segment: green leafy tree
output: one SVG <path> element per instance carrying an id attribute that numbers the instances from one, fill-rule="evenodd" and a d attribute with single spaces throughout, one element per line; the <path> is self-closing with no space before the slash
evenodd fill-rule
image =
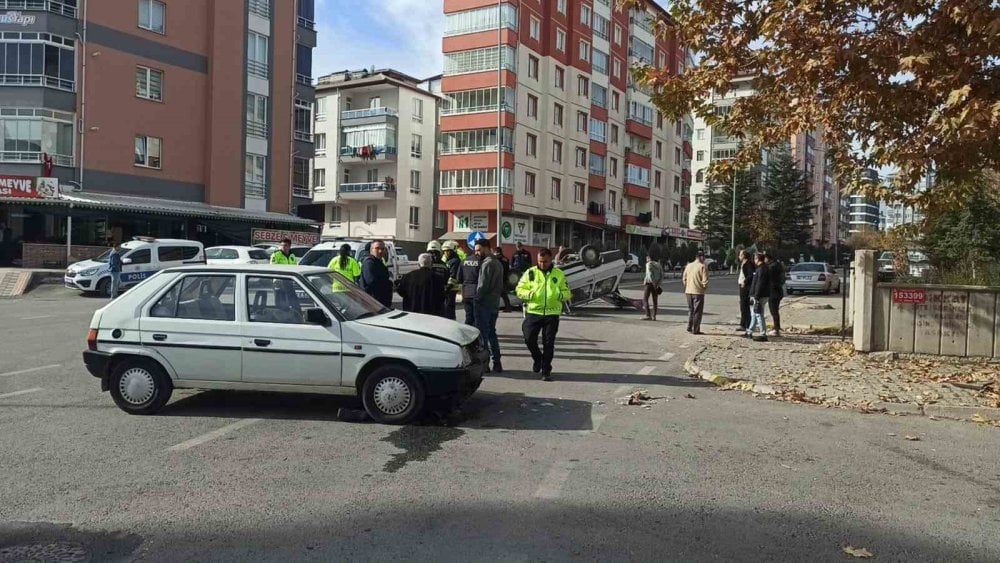
<path id="1" fill-rule="evenodd" d="M 958 274 L 970 283 L 981 284 L 1000 283 L 997 275 L 1000 268 L 1000 174 L 988 171 L 976 180 L 969 199 L 960 207 L 937 211 L 926 219 L 923 241 L 933 265 L 943 272 Z"/>
<path id="2" fill-rule="evenodd" d="M 780 147 L 769 155 L 763 189 L 763 208 L 767 210 L 772 229 L 773 236 L 768 239 L 761 238 L 762 242 L 776 243 L 780 247 L 806 244 L 811 237 L 812 229 L 810 222 L 813 216 L 812 210 L 814 195 L 810 190 L 804 175 L 791 155 L 787 147 Z"/>
<path id="3" fill-rule="evenodd" d="M 730 242 L 733 218 L 733 184 L 731 178 L 728 183 L 709 183 L 704 194 L 705 205 L 700 208 L 696 220 L 696 227 L 706 234 L 706 238 L 712 248 L 728 247 Z M 739 171 L 736 180 L 736 202 L 735 241 L 737 245 L 750 243 L 754 240 L 753 219 L 757 213 L 757 208 L 759 188 L 755 171 Z"/>

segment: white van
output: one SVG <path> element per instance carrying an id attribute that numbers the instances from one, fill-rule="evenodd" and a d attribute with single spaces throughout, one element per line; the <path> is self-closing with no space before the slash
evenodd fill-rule
<path id="1" fill-rule="evenodd" d="M 122 255 L 121 289 L 133 286 L 163 269 L 190 264 L 204 264 L 206 261 L 202 242 L 176 239 L 157 239 L 149 237 L 135 237 L 130 241 L 122 243 L 121 248 Z M 65 287 L 85 292 L 94 292 L 110 297 L 111 285 L 111 275 L 109 263 L 110 249 L 98 257 L 69 265 L 64 278 Z"/>
<path id="2" fill-rule="evenodd" d="M 341 246 L 347 244 L 351 247 L 352 255 L 361 263 L 369 253 L 372 240 L 351 238 L 342 238 L 319 243 L 303 256 L 299 261 L 299 265 L 305 266 L 309 265 L 327 267 L 331 259 L 338 255 Z M 405 256 L 398 253 L 393 241 L 383 241 L 387 248 L 388 255 L 387 260 L 393 281 L 397 281 L 405 274 L 418 268 L 415 264 L 411 264 Z"/>

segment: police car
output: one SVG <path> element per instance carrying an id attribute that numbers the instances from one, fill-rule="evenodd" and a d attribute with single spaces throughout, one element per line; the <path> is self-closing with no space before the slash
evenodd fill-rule
<path id="1" fill-rule="evenodd" d="M 120 275 L 120 288 L 124 289 L 135 285 L 163 269 L 189 264 L 204 264 L 206 260 L 202 243 L 195 241 L 172 239 L 159 239 L 148 237 L 137 237 L 121 244 L 122 268 Z M 97 257 L 69 265 L 64 277 L 64 285 L 68 288 L 110 296 L 111 286 L 111 274 L 109 260 L 111 249 Z"/>
<path id="2" fill-rule="evenodd" d="M 387 309 L 338 274 L 323 267 L 256 265 L 203 265 L 165 269 L 93 314 L 83 356 L 85 365 L 120 409 L 132 414 L 154 414 L 166 404 L 175 388 L 311 393 L 359 396 L 367 413 L 377 422 L 399 424 L 414 420 L 430 402 L 450 406 L 472 394 L 481 384 L 485 361 L 477 329 L 447 319 Z"/>

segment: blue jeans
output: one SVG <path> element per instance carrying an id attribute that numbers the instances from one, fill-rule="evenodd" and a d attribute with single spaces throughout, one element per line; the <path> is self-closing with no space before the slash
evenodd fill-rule
<path id="1" fill-rule="evenodd" d="M 754 304 L 751 308 L 751 321 L 750 325 L 747 329 L 747 334 L 752 335 L 754 328 L 759 326 L 762 336 L 765 336 L 767 332 L 766 323 L 764 315 L 764 311 L 767 304 L 768 298 L 763 297 L 761 298 L 757 298 Z"/>
<path id="2" fill-rule="evenodd" d="M 110 284 L 111 284 L 110 295 L 111 299 L 115 299 L 119 293 L 120 283 L 120 279 L 121 275 L 120 272 L 112 272 Z"/>
<path id="3" fill-rule="evenodd" d="M 479 329 L 484 347 L 488 350 L 494 363 L 500 361 L 500 350 L 498 337 L 496 331 L 496 325 L 498 317 L 498 310 L 492 310 L 478 305 L 475 309 L 475 326 Z"/>

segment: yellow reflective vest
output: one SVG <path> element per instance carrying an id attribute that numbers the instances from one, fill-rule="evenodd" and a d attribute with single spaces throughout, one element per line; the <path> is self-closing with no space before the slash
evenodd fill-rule
<path id="1" fill-rule="evenodd" d="M 547 272 L 541 270 L 536 266 L 531 268 L 523 274 L 516 288 L 516 295 L 525 305 L 526 314 L 549 316 L 554 315 L 562 315 L 563 303 L 571 300 L 572 294 L 568 286 L 565 275 L 559 268 L 553 267 Z"/>
<path id="2" fill-rule="evenodd" d="M 346 265 L 341 267 L 341 256 L 335 256 L 328 264 L 329 269 L 340 274 L 352 282 L 356 282 L 361 274 L 361 267 L 359 262 L 354 257 L 348 256 Z"/>
<path id="3" fill-rule="evenodd" d="M 270 263 L 274 265 L 297 265 L 297 257 L 293 254 L 286 255 L 279 249 L 272 253 L 270 259 Z"/>

